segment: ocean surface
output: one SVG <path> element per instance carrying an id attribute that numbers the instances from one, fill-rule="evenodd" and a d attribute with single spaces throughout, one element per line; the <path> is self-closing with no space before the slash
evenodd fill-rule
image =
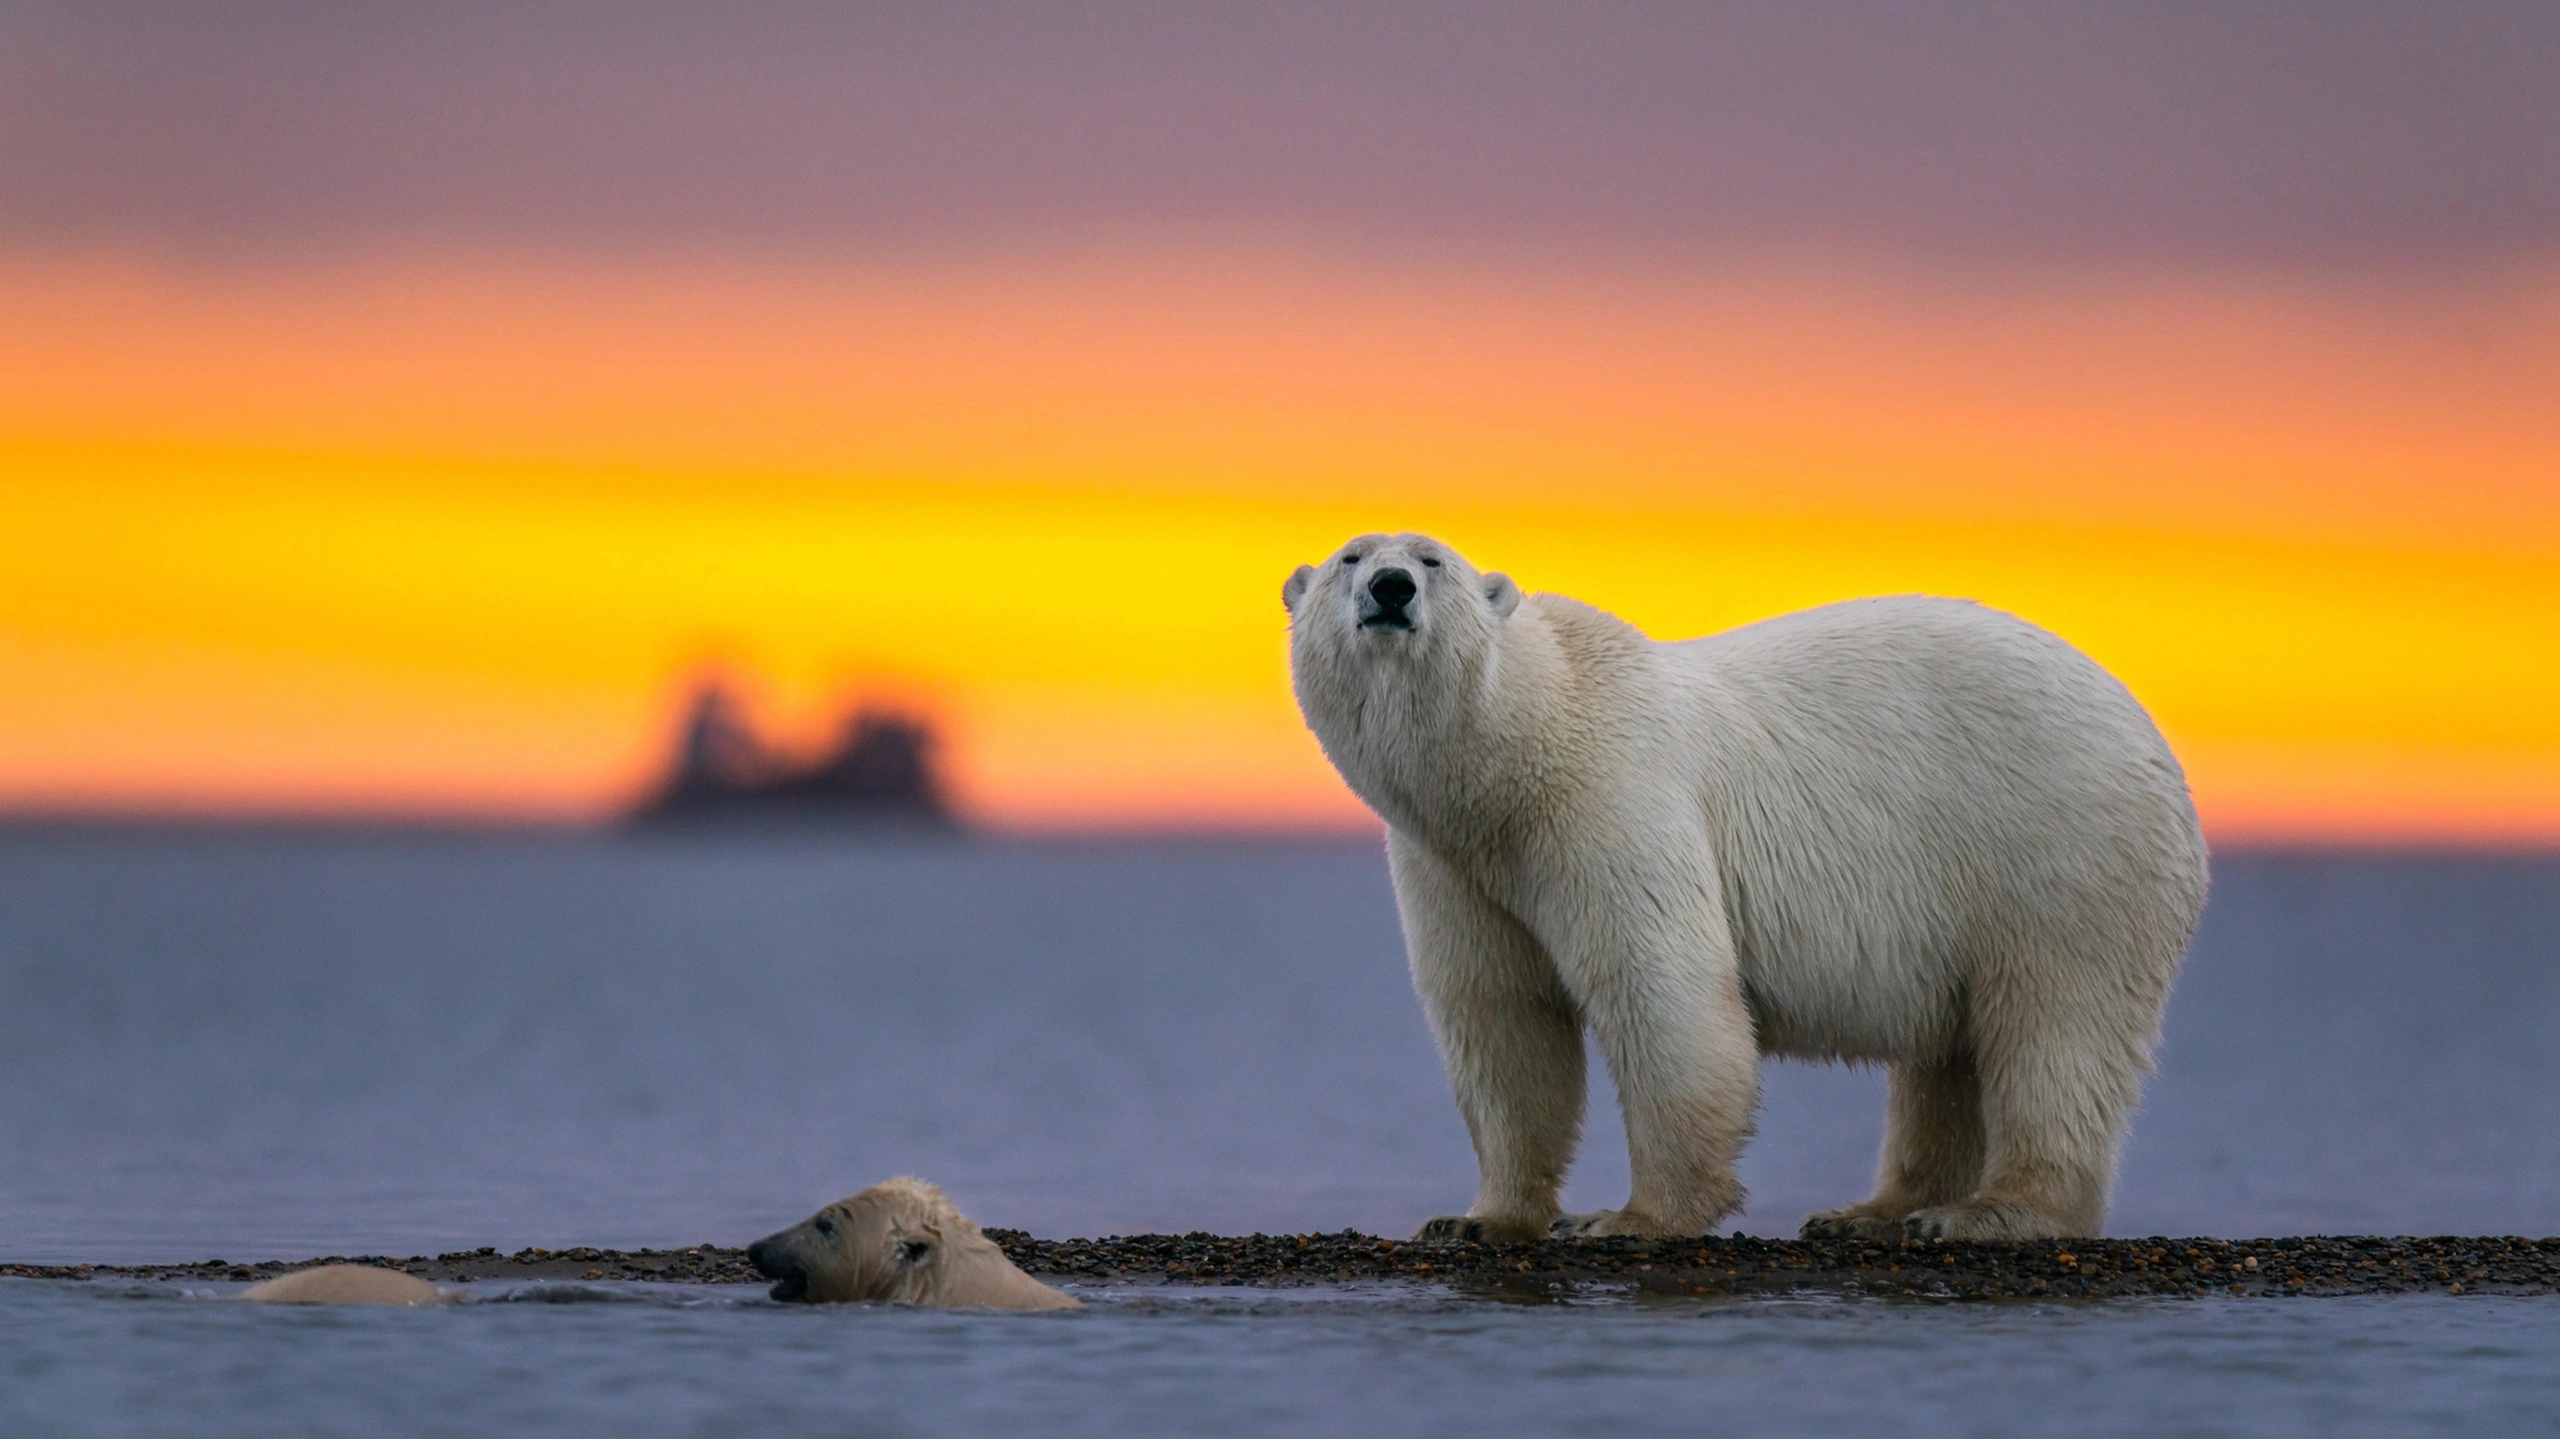
<path id="1" fill-rule="evenodd" d="M 1409 1230 L 1470 1197 L 1473 1163 L 1406 978 L 1381 854 L 1360 842 L 867 842 L 813 838 L 20 829 L 0 831 L 0 1260 L 114 1262 L 746 1241 L 896 1172 L 935 1178 L 979 1221 L 1048 1235 Z M 1951 1305 L 1873 1300 L 1661 1301 L 1601 1289 L 1530 1307 L 1407 1287 L 1301 1292 L 1112 1289 L 1084 1316 L 1027 1318 L 775 1307 L 751 1290 L 475 1290 L 475 1303 L 431 1312 L 280 1312 L 216 1302 L 220 1287 L 0 1280 L 0 1433 L 990 1433 L 1569 1432 L 2390 1433 L 2547 1429 L 2560 1423 L 2560 1299 L 2429 1298 Z M 2560 1234 L 2560 858 L 2226 853 L 2117 1191 L 2114 1234 Z M 1864 1195 L 1881 1125 L 1882 1077 L 1864 1070 L 1771 1064 L 1739 1230 L 1790 1234 L 1807 1211 Z M 1613 1098 L 1602 1084 L 1570 1208 L 1617 1203 L 1626 1175 Z"/>

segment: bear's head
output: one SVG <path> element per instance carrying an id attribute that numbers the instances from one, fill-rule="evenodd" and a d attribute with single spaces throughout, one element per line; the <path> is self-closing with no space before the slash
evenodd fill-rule
<path id="1" fill-rule="evenodd" d="M 1024 1274 L 984 1232 L 955 1208 L 935 1185 L 909 1177 L 894 1178 L 823 1208 L 804 1222 L 751 1244 L 747 1256 L 758 1271 L 777 1281 L 770 1292 L 777 1301 L 820 1303 L 878 1301 L 1027 1310 L 1080 1308 L 1082 1303 Z"/>
<path id="2" fill-rule="evenodd" d="M 821 1303 L 902 1300 L 914 1302 L 931 1287 L 928 1278 L 959 1226 L 968 1225 L 933 1184 L 898 1177 L 826 1206 L 800 1224 L 758 1241 L 748 1248 L 749 1261 L 762 1273 L 777 1280 L 770 1293 L 776 1300 Z"/>
<path id="3" fill-rule="evenodd" d="M 1482 650 L 1519 605 L 1519 590 L 1505 575 L 1479 573 L 1451 548 L 1426 536 L 1370 534 L 1350 540 L 1320 565 L 1302 565 L 1285 581 L 1281 598 L 1291 617 L 1293 657 L 1300 665 L 1318 658 L 1357 665 L 1388 663 L 1408 665 Z"/>
<path id="4" fill-rule="evenodd" d="M 1496 664 L 1497 658 L 1518 651 L 1520 590 L 1501 574 L 1480 574 L 1451 548 L 1426 536 L 1371 534 L 1349 541 L 1320 565 L 1299 567 L 1281 593 L 1290 614 L 1292 680 L 1305 719 L 1348 784 L 1392 824 L 1426 824 L 1426 811 L 1477 785 L 1474 778 L 1433 777 L 1437 768 L 1482 769 L 1487 724 L 1508 725 L 1486 683 L 1517 664 Z"/>

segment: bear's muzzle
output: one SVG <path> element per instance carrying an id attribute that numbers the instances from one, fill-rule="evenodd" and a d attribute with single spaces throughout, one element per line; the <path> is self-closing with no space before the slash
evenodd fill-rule
<path id="1" fill-rule="evenodd" d="M 804 1302 L 807 1298 L 807 1273 L 805 1265 L 787 1231 L 754 1242 L 747 1248 L 747 1259 L 760 1274 L 778 1280 L 769 1291 L 769 1297 L 780 1302 Z"/>
<path id="2" fill-rule="evenodd" d="M 1362 629 L 1386 629 L 1410 631 L 1415 626 L 1408 610 L 1420 589 L 1409 571 L 1398 566 L 1378 570 L 1370 579 L 1363 592 L 1364 598 L 1359 624 Z"/>

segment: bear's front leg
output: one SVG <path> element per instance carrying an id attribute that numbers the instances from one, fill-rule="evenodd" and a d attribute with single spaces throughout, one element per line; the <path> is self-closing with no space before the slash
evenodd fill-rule
<path id="1" fill-rule="evenodd" d="M 1625 1235 L 1659 1238 L 1699 1237 L 1742 1207 L 1746 1195 L 1734 1170 L 1757 1104 L 1758 1053 L 1723 910 L 1711 881 L 1701 876 L 1651 874 L 1598 876 L 1578 908 L 1585 920 L 1555 944 L 1563 973 L 1594 1033 L 1620 1093 L 1633 1186 L 1622 1209 L 1565 1217 L 1552 1227 L 1558 1237 Z"/>
<path id="2" fill-rule="evenodd" d="M 1530 932 L 1436 854 L 1392 829 L 1387 848 L 1412 971 L 1478 1159 L 1481 1183 L 1467 1213 L 1434 1217 L 1421 1227 L 1416 1239 L 1521 1242 L 1542 1239 L 1559 1211 L 1557 1195 L 1578 1144 L 1586 1094 L 1581 1019 L 1549 956 Z"/>

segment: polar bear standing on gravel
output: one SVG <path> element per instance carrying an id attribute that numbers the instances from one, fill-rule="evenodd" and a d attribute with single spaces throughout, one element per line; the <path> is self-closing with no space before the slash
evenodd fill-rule
<path id="1" fill-rule="evenodd" d="M 2156 1041 L 2162 1008 L 2206 894 L 2206 850 L 2178 762 L 2126 688 L 2052 634 L 1965 601 L 1901 597 L 1834 604 L 1690 642 L 1656 643 L 1603 611 L 1478 572 L 1443 544 L 1410 534 L 1364 536 L 1286 581 L 1295 690 L 1307 721 L 1350 786 L 1381 816 L 1412 968 L 1479 1160 L 1482 1184 L 1468 1213 L 1429 1220 L 1418 1237 L 1518 1241 L 1550 1234 L 1698 1236 L 1743 1204 L 1733 1164 L 1752 1123 L 1762 1054 L 1889 1065 L 1888 1123 L 1874 1196 L 1807 1220 L 1807 1235 L 1992 1239 L 2096 1235 L 2104 1222 L 2118 1148 Z M 1621 1094 L 1634 1185 L 1623 1209 L 1560 1219 L 1557 1192 L 1579 1141 L 1588 1025 Z"/>

